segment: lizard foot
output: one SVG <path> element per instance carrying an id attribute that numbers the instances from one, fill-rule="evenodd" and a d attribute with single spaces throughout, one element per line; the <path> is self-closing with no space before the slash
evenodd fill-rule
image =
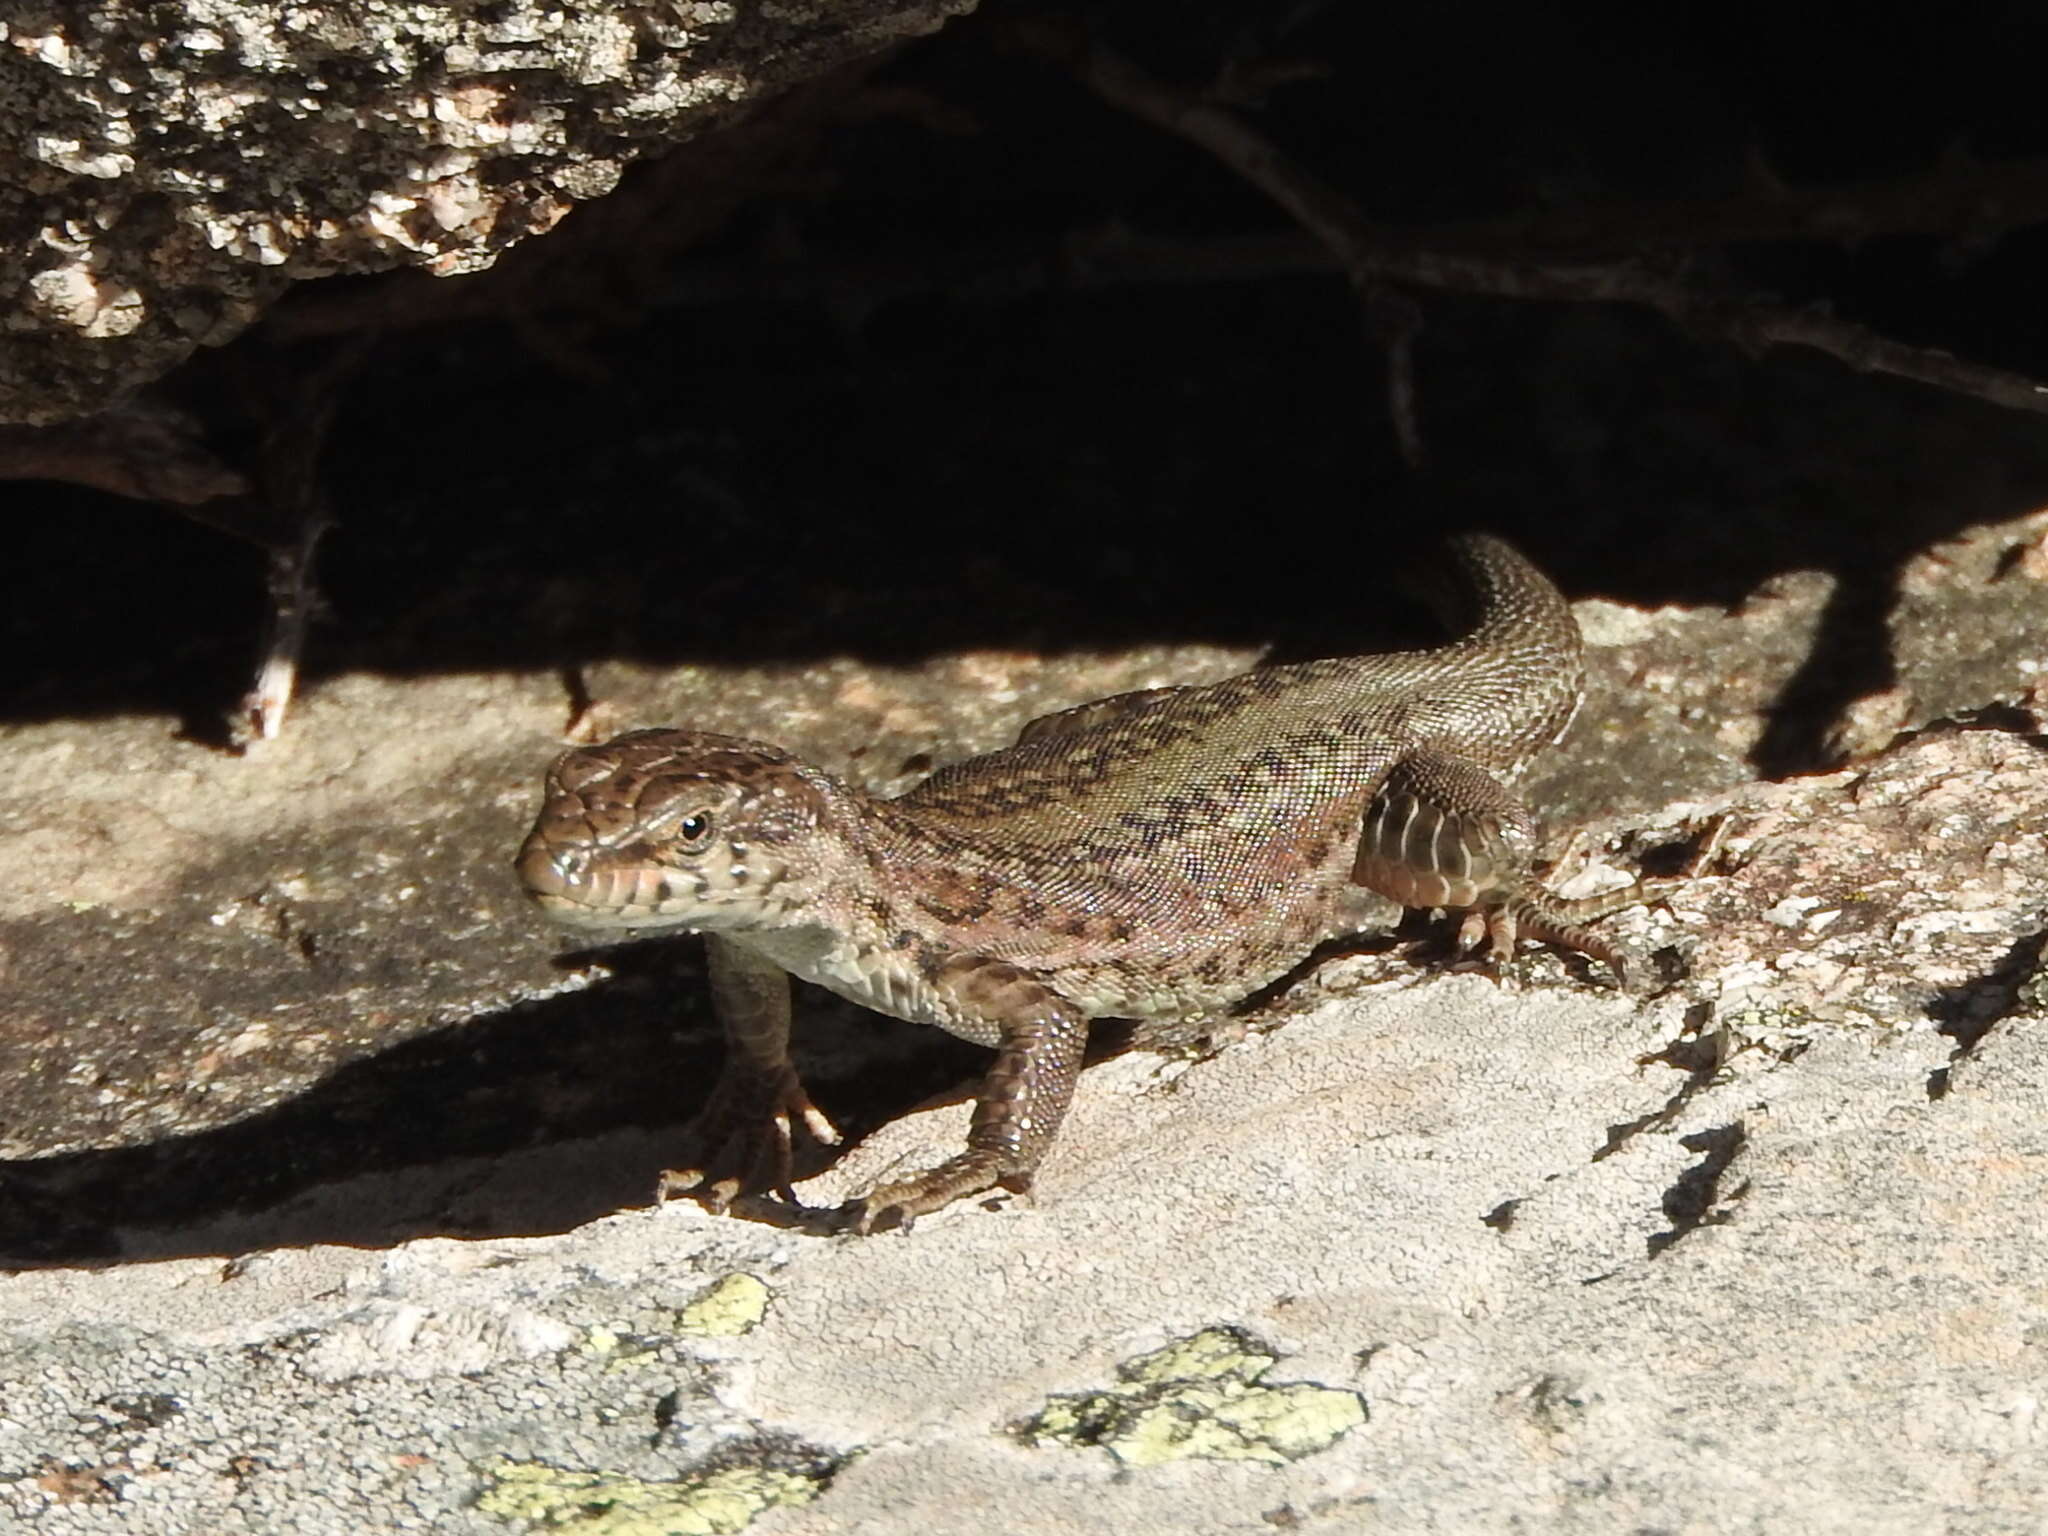
<path id="1" fill-rule="evenodd" d="M 841 1138 L 837 1128 L 810 1100 L 793 1068 L 785 1062 L 772 1071 L 728 1070 L 722 1074 L 709 1102 L 684 1133 L 695 1166 L 663 1171 L 657 1183 L 656 1202 L 681 1194 L 697 1195 L 714 1214 L 725 1214 L 734 1199 L 743 1194 L 773 1193 L 797 1205 L 791 1184 L 794 1127 L 799 1124 L 814 1142 L 834 1146 Z"/>
<path id="2" fill-rule="evenodd" d="M 917 1217 L 937 1210 L 957 1200 L 989 1190 L 1015 1176 L 1006 1174 L 999 1154 L 976 1149 L 965 1152 L 932 1169 L 906 1179 L 883 1184 L 839 1208 L 844 1231 L 860 1235 L 893 1228 L 909 1231 Z"/>
<path id="3" fill-rule="evenodd" d="M 1501 904 L 1471 909 L 1464 916 L 1457 941 L 1461 950 L 1477 950 L 1483 943 L 1488 961 L 1496 967 L 1512 959 L 1519 939 L 1526 938 L 1546 942 L 1580 953 L 1607 966 L 1624 992 L 1638 992 L 1646 964 L 1641 956 L 1590 931 L 1584 924 L 1623 909 L 1660 900 L 1683 882 L 1675 880 L 1640 880 L 1625 888 L 1580 900 L 1520 897 Z"/>
<path id="4" fill-rule="evenodd" d="M 1717 857 L 1730 821 L 1725 815 L 1712 820 L 1681 875 L 1640 879 L 1617 889 L 1578 899 L 1559 898 L 1533 884 L 1527 892 L 1466 910 L 1457 940 L 1460 951 L 1476 951 L 1484 944 L 1488 963 L 1496 967 L 1512 958 L 1519 938 L 1527 937 L 1579 952 L 1608 966 L 1625 992 L 1640 993 L 1643 973 L 1650 968 L 1639 954 L 1591 933 L 1584 925 L 1630 907 L 1657 903 L 1683 888 Z"/>

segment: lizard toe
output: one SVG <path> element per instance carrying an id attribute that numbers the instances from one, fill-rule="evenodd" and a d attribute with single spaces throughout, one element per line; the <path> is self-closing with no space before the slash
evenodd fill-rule
<path id="1" fill-rule="evenodd" d="M 794 1146 L 797 1127 L 817 1145 L 835 1145 L 841 1136 L 834 1124 L 810 1101 L 794 1071 L 785 1065 L 778 1073 L 730 1072 L 722 1076 L 708 1104 L 684 1132 L 690 1161 L 683 1167 L 662 1173 L 657 1196 L 693 1195 L 715 1214 L 723 1214 L 743 1195 L 771 1194 L 793 1205 L 798 1204 L 793 1188 Z"/>
<path id="2" fill-rule="evenodd" d="M 987 1191 L 1004 1181 L 1006 1171 L 1000 1156 L 986 1150 L 973 1149 L 918 1175 L 881 1185 L 841 1207 L 848 1231 L 862 1234 L 895 1228 L 907 1230 L 919 1216 L 934 1212 L 961 1199 Z"/>

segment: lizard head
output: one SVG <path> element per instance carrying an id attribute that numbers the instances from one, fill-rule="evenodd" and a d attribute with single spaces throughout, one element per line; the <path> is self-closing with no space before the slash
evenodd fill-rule
<path id="1" fill-rule="evenodd" d="M 833 838 L 833 801 L 846 791 L 827 776 L 773 746 L 707 733 L 656 728 L 628 733 L 600 746 L 567 752 L 548 771 L 543 809 L 514 862 L 529 895 L 551 916 L 569 924 L 611 930 L 775 927 L 833 862 L 812 844 Z"/>

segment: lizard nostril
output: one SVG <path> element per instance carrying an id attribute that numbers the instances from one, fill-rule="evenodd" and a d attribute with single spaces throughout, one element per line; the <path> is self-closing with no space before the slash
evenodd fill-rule
<path id="1" fill-rule="evenodd" d="M 552 846 L 546 839 L 534 834 L 526 840 L 515 861 L 515 871 L 530 895 L 543 896 L 559 894 L 577 885 L 585 862 L 575 850 Z"/>

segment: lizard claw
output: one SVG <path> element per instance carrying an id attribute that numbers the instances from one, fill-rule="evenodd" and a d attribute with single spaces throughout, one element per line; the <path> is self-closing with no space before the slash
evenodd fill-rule
<path id="1" fill-rule="evenodd" d="M 835 1145 L 841 1133 L 809 1098 L 792 1068 L 785 1064 L 770 1073 L 742 1069 L 723 1072 L 709 1102 L 684 1133 L 694 1164 L 662 1172 L 657 1182 L 656 1202 L 687 1193 L 700 1199 L 714 1214 L 726 1214 L 734 1200 L 744 1194 L 771 1193 L 793 1205 L 798 1204 L 792 1187 L 794 1132 L 798 1124 L 815 1144 Z"/>
<path id="2" fill-rule="evenodd" d="M 1503 991 L 1518 990 L 1519 984 L 1514 974 L 1505 968 L 1514 960 L 1518 935 L 1516 915 L 1506 906 L 1471 907 L 1463 913 L 1454 942 L 1451 970 L 1482 975 Z"/>
<path id="3" fill-rule="evenodd" d="M 1623 891 L 1574 902 L 1521 898 L 1466 910 L 1455 942 L 1458 953 L 1470 957 L 1457 968 L 1476 968 L 1504 987 L 1513 985 L 1504 967 L 1512 962 L 1522 937 L 1543 941 L 1580 953 L 1607 966 L 1624 992 L 1634 992 L 1643 963 L 1627 949 L 1595 935 L 1573 920 L 1583 912 L 1596 917 L 1621 907 L 1658 899 L 1673 882 L 1640 881 Z"/>
<path id="4" fill-rule="evenodd" d="M 857 1236 L 888 1230 L 909 1231 L 919 1216 L 935 1211 L 957 1200 L 989 1190 L 1005 1179 L 1000 1157 L 975 1148 L 921 1174 L 879 1186 L 864 1195 L 847 1202 L 839 1210 L 843 1230 Z"/>

